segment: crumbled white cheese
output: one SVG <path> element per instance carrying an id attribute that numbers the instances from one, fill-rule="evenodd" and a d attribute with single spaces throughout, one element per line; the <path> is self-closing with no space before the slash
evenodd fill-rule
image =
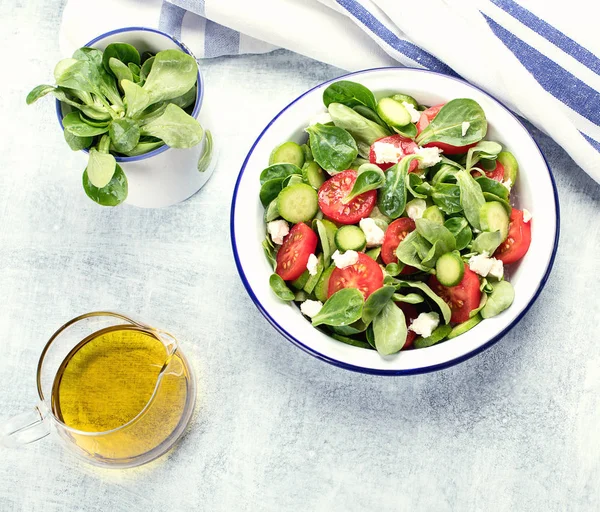
<path id="1" fill-rule="evenodd" d="M 309 125 L 310 126 L 317 124 L 326 124 L 334 122 L 329 112 L 323 112 L 321 113 L 316 115 L 310 120 Z"/>
<path id="2" fill-rule="evenodd" d="M 467 121 L 463 122 L 462 123 L 461 127 L 462 131 L 462 136 L 463 138 L 466 134 L 470 126 L 470 122 L 465 122 Z"/>
<path id="3" fill-rule="evenodd" d="M 427 313 L 422 313 L 413 321 L 409 327 L 409 330 L 411 330 L 424 338 L 431 336 L 432 332 L 436 329 L 439 324 L 440 319 L 438 313 L 432 312 Z"/>
<path id="4" fill-rule="evenodd" d="M 289 234 L 289 224 L 284 220 L 280 219 L 278 220 L 272 221 L 267 224 L 267 230 L 271 237 L 273 243 L 280 245 L 283 243 L 283 238 Z"/>
<path id="5" fill-rule="evenodd" d="M 397 163 L 401 158 L 405 156 L 403 149 L 392 144 L 387 143 L 383 142 L 375 142 L 373 145 L 373 149 L 375 156 L 375 163 L 379 164 L 392 163 Z"/>
<path id="6" fill-rule="evenodd" d="M 364 218 L 360 220 L 359 225 L 361 229 L 364 233 L 366 238 L 367 247 L 374 247 L 381 246 L 383 242 L 385 235 L 384 231 L 378 226 L 374 219 L 370 218 Z"/>
<path id="7" fill-rule="evenodd" d="M 502 183 L 507 189 L 510 193 L 512 186 L 512 181 L 510 178 L 503 182 Z"/>
<path id="8" fill-rule="evenodd" d="M 523 212 L 523 220 L 525 223 L 529 223 L 530 222 L 532 218 L 532 214 L 526 209 L 524 207 Z"/>
<path id="9" fill-rule="evenodd" d="M 469 261 L 469 266 L 470 270 L 483 277 L 491 276 L 501 280 L 503 276 L 503 262 L 494 258 L 490 258 L 488 252 L 484 252 L 481 254 L 472 256 Z"/>
<path id="10" fill-rule="evenodd" d="M 333 253 L 332 258 L 335 263 L 336 267 L 342 269 L 347 267 L 353 265 L 358 262 L 358 252 L 351 250 L 346 251 L 342 254 L 337 250 Z"/>
<path id="11" fill-rule="evenodd" d="M 307 300 L 302 302 L 300 306 L 301 311 L 306 317 L 312 318 L 318 314 L 323 307 L 323 303 L 317 300 Z"/>
<path id="12" fill-rule="evenodd" d="M 310 275 L 313 276 L 317 274 L 318 258 L 313 254 L 311 254 L 308 259 L 306 267 Z"/>
<path id="13" fill-rule="evenodd" d="M 422 218 L 424 212 L 427 207 L 425 200 L 421 199 L 414 199 L 407 204 L 406 211 L 407 215 L 413 220 L 416 220 Z"/>
<path id="14" fill-rule="evenodd" d="M 411 121 L 412 123 L 416 123 L 419 121 L 421 114 L 412 104 L 404 101 L 403 100 L 402 104 L 406 109 L 410 115 L 411 117 Z"/>
<path id="15" fill-rule="evenodd" d="M 427 148 L 423 147 L 424 148 L 418 148 L 414 153 L 422 157 L 419 160 L 419 168 L 422 169 L 430 167 L 436 164 L 441 161 L 440 153 L 443 151 L 438 148 L 434 147 Z"/>

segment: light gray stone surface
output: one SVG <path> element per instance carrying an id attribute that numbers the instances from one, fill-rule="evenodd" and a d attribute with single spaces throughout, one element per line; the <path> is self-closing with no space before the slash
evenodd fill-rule
<path id="1" fill-rule="evenodd" d="M 463 364 L 438 373 L 406 378 L 383 378 L 350 373 L 317 361 L 288 343 L 269 326 L 247 296 L 234 267 L 228 232 L 231 194 L 243 158 L 263 126 L 286 103 L 310 87 L 341 72 L 282 50 L 269 55 L 219 59 L 201 64 L 206 80 L 205 113 L 222 151 L 217 171 L 203 191 L 182 205 L 159 211 L 130 208 L 103 209 L 88 201 L 81 188 L 82 160 L 64 145 L 50 100 L 27 108 L 23 99 L 30 88 L 50 79 L 52 66 L 59 57 L 56 39 L 61 1 L 0 0 L 0 42 L 3 52 L 0 86 L 0 348 L 0 419 L 5 419 L 35 405 L 35 367 L 42 347 L 53 330 L 76 314 L 104 307 L 138 315 L 179 335 L 198 372 L 200 392 L 197 416 L 186 436 L 169 455 L 140 469 L 121 471 L 99 470 L 79 462 L 48 439 L 17 451 L 0 449 L 0 511 L 208 510 L 213 511 L 395 511 L 594 511 L 600 501 L 600 347 L 598 329 L 600 257 L 600 189 L 551 140 L 534 131 L 557 179 L 562 211 L 560 246 L 554 270 L 542 295 L 524 319 L 499 344 Z"/>

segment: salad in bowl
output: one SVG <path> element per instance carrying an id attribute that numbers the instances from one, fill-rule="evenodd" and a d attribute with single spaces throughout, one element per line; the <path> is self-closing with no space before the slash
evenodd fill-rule
<path id="1" fill-rule="evenodd" d="M 334 81 L 319 88 L 321 104 L 290 137 L 275 139 L 259 171 L 254 173 L 256 201 L 260 206 L 260 231 L 267 272 L 261 272 L 273 299 L 296 310 L 295 324 L 303 319 L 303 336 L 309 336 L 313 346 L 349 357 L 345 361 L 315 352 L 330 362 L 377 373 L 377 367 L 404 374 L 403 369 L 421 371 L 458 359 L 452 356 L 458 344 L 477 345 L 473 332 L 482 333 L 480 345 L 458 357 L 470 355 L 490 342 L 490 334 L 511 318 L 516 319 L 532 300 L 531 290 L 526 290 L 526 307 L 519 295 L 519 269 L 537 243 L 532 228 L 538 220 L 537 201 L 528 202 L 528 194 L 521 194 L 520 148 L 495 131 L 487 110 L 491 99 L 482 93 L 485 102 L 471 94 L 450 94 L 440 99 L 408 87 L 369 87 L 368 81 L 347 79 Z M 304 345 L 266 311 L 262 302 L 256 303 L 277 328 L 298 344 Z M 552 238 L 541 245 L 556 241 L 556 222 Z M 435 363 L 434 351 L 444 355 Z M 492 118 L 498 104 L 493 100 Z"/>

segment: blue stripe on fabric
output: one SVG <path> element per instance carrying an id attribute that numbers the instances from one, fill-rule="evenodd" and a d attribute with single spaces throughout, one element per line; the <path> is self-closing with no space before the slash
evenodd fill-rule
<path id="1" fill-rule="evenodd" d="M 431 70 L 454 76 L 459 76 L 450 67 L 416 45 L 397 36 L 382 23 L 370 12 L 363 6 L 355 0 L 336 0 L 336 2 L 374 34 L 394 49 L 416 62 Z"/>
<path id="2" fill-rule="evenodd" d="M 170 3 L 201 16 L 205 16 L 205 0 L 168 0 L 168 3 Z"/>
<path id="3" fill-rule="evenodd" d="M 575 76 L 501 26 L 488 16 L 482 13 L 495 35 L 505 44 L 535 78 L 546 91 L 578 113 L 595 124 L 600 126 L 600 94 Z"/>
<path id="4" fill-rule="evenodd" d="M 216 57 L 224 55 L 235 55 L 239 54 L 240 40 L 240 33 L 229 28 L 211 21 L 207 19 L 205 29 L 205 57 Z"/>
<path id="5" fill-rule="evenodd" d="M 600 59 L 587 49 L 548 23 L 517 3 L 513 0 L 489 0 L 494 4 L 537 33 L 555 45 L 591 70 L 600 75 Z"/>
<path id="6" fill-rule="evenodd" d="M 159 29 L 171 35 L 177 39 L 181 39 L 181 33 L 183 20 L 186 10 L 178 6 L 172 4 L 166 1 L 163 1 L 159 19 Z"/>
<path id="7" fill-rule="evenodd" d="M 597 141 L 593 139 L 584 133 L 580 131 L 580 132 L 584 137 L 590 144 L 595 149 L 599 152 L 600 152 L 600 142 Z"/>

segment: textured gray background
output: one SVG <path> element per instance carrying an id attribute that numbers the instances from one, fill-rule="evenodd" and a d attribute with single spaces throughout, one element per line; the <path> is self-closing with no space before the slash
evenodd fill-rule
<path id="1" fill-rule="evenodd" d="M 562 213 L 560 250 L 549 282 L 532 310 L 506 338 L 484 353 L 456 367 L 434 374 L 405 378 L 372 377 L 347 372 L 317 361 L 288 343 L 269 326 L 248 298 L 234 268 L 228 233 L 230 197 L 242 159 L 262 127 L 286 103 L 311 86 L 338 75 L 341 71 L 281 50 L 269 55 L 217 59 L 201 64 L 206 79 L 205 110 L 222 151 L 217 172 L 202 192 L 180 206 L 154 211 L 127 207 L 105 210 L 88 201 L 80 187 L 81 160 L 64 145 L 49 99 L 27 108 L 23 99 L 30 88 L 49 79 L 59 55 L 56 38 L 62 1 L 0 0 L 0 45 L 3 49 L 0 85 L 0 347 L 0 420 L 30 408 L 36 400 L 34 374 L 39 353 L 50 333 L 64 321 L 85 311 L 108 308 L 139 315 L 178 334 L 200 377 L 199 410 L 187 435 L 169 455 L 140 469 L 121 471 L 98 470 L 77 461 L 48 439 L 20 450 L 0 450 L 0 511 L 42 511 L 169 510 L 254 511 L 308 510 L 529 511 L 594 510 L 600 500 L 600 347 L 597 325 L 600 297 L 598 291 L 600 228 L 600 189 L 550 139 L 534 132 L 550 163 L 558 184 Z"/>

